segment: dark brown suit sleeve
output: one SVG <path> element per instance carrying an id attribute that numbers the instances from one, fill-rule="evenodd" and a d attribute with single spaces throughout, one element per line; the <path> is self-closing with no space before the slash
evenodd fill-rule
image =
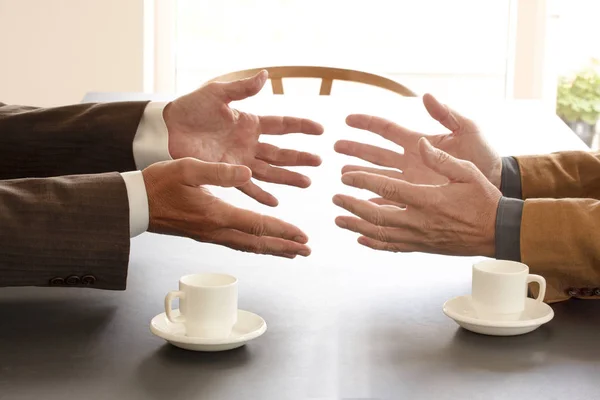
<path id="1" fill-rule="evenodd" d="M 0 286 L 83 286 L 119 290 L 125 289 L 130 246 L 129 227 L 129 208 L 126 187 L 122 177 L 118 172 L 94 175 L 70 176 L 41 179 L 19 179 L 0 182 Z"/>
<path id="2" fill-rule="evenodd" d="M 82 104 L 51 108 L 41 108 L 5 105 L 0 102 L 0 180 L 33 177 L 43 177 L 79 174 L 90 174 L 117 171 L 122 172 L 136 169 L 132 150 L 133 141 L 147 102 L 121 102 L 101 104 Z"/>

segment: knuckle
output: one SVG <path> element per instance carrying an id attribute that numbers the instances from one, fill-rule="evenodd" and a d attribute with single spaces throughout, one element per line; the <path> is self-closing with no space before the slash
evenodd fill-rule
<path id="1" fill-rule="evenodd" d="M 192 179 L 194 175 L 194 169 L 195 163 L 193 159 L 189 158 L 184 158 L 177 161 L 176 170 L 178 175 L 180 175 L 184 180 L 188 181 Z"/>
<path id="2" fill-rule="evenodd" d="M 467 160 L 463 160 L 465 167 L 468 168 L 475 170 L 477 169 L 477 168 L 473 162 Z"/>
<path id="3" fill-rule="evenodd" d="M 379 187 L 379 191 L 382 197 L 390 199 L 392 199 L 396 196 L 398 191 L 396 186 L 388 181 L 382 181 L 382 182 Z"/>
<path id="4" fill-rule="evenodd" d="M 389 244 L 385 244 L 384 249 L 385 250 L 390 252 L 394 252 L 395 253 L 400 252 L 400 250 L 397 245 L 387 243 Z"/>
<path id="5" fill-rule="evenodd" d="M 264 218 L 262 215 L 260 218 L 254 221 L 251 227 L 251 234 L 255 236 L 261 237 L 265 235 L 265 227 Z"/>
<path id="6" fill-rule="evenodd" d="M 460 165 L 464 170 L 465 171 L 467 176 L 472 178 L 475 177 L 480 174 L 480 171 L 475 164 L 469 161 L 463 160 L 462 160 Z"/>
<path id="7" fill-rule="evenodd" d="M 442 151 L 438 151 L 437 154 L 438 158 L 438 162 L 441 164 L 446 163 L 449 159 L 450 157 L 448 153 Z"/>
<path id="8" fill-rule="evenodd" d="M 460 163 L 462 167 L 472 172 L 474 172 L 478 171 L 478 169 L 475 165 L 475 164 L 470 161 L 464 160 L 460 160 Z"/>
<path id="9" fill-rule="evenodd" d="M 284 130 L 288 130 L 289 129 L 293 126 L 294 122 L 294 121 L 292 118 L 288 117 L 283 117 L 282 122 L 282 123 Z"/>
<path id="10" fill-rule="evenodd" d="M 194 162 L 192 158 L 185 157 L 187 158 L 183 158 L 177 161 L 177 168 L 181 171 L 183 171 L 191 168 L 193 163 Z"/>
<path id="11" fill-rule="evenodd" d="M 268 250 L 268 247 L 265 241 L 261 238 L 255 242 L 254 248 L 254 252 L 258 254 L 266 254 Z"/>
<path id="12" fill-rule="evenodd" d="M 421 223 L 421 224 L 420 228 L 423 234 L 427 239 L 428 240 L 430 240 L 433 235 L 432 228 L 430 221 L 426 219 L 424 219 Z"/>
<path id="13" fill-rule="evenodd" d="M 372 219 L 373 220 L 369 221 L 378 226 L 383 226 L 385 223 L 385 219 L 383 215 L 382 211 L 380 208 L 376 208 L 374 213 L 372 215 Z"/>
<path id="14" fill-rule="evenodd" d="M 376 232 L 376 239 L 381 242 L 383 242 L 385 243 L 389 241 L 389 236 L 387 231 L 385 228 L 378 226 Z"/>
<path id="15" fill-rule="evenodd" d="M 214 82 L 210 82 L 204 85 L 204 88 L 212 92 L 220 90 L 223 84 L 222 83 L 213 81 Z"/>
<path id="16" fill-rule="evenodd" d="M 393 128 L 393 123 L 390 121 L 386 121 L 383 127 L 382 132 L 383 134 L 387 135 L 391 133 Z"/>
<path id="17" fill-rule="evenodd" d="M 217 181 L 222 181 L 226 179 L 227 177 L 227 169 L 225 165 L 216 165 L 216 167 L 214 169 L 214 175 Z"/>

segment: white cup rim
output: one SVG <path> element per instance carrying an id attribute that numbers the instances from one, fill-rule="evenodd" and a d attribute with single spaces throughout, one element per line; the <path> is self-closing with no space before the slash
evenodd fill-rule
<path id="1" fill-rule="evenodd" d="M 237 284 L 237 278 L 233 276 L 228 274 L 218 273 L 197 273 L 195 274 L 190 274 L 182 276 L 179 281 L 184 285 L 189 287 L 207 289 L 220 289 L 229 287 L 233 286 Z M 224 282 L 220 283 L 218 282 L 214 284 L 205 283 L 200 280 L 205 279 L 212 279 L 218 280 L 220 279 Z"/>
<path id="2" fill-rule="evenodd" d="M 528 273 L 529 268 L 527 265 L 520 262 L 507 260 L 488 260 L 479 262 L 473 265 L 473 269 L 483 273 L 497 275 L 517 275 L 525 273 Z M 502 265 L 505 269 L 503 270 L 492 270 L 496 268 L 499 269 Z"/>

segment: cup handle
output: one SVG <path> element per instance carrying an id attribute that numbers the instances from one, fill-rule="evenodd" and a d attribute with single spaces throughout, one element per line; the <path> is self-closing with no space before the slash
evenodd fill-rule
<path id="1" fill-rule="evenodd" d="M 165 310 L 168 320 L 174 323 L 183 323 L 185 319 L 182 315 L 176 316 L 172 316 L 172 301 L 176 298 L 185 299 L 185 293 L 181 291 L 171 291 L 166 295 L 164 304 L 165 306 Z"/>
<path id="2" fill-rule="evenodd" d="M 529 274 L 527 278 L 527 284 L 534 282 L 538 283 L 539 287 L 539 292 L 537 297 L 535 300 L 538 302 L 543 302 L 545 296 L 546 288 L 546 282 L 545 278 L 539 275 L 533 274 Z"/>

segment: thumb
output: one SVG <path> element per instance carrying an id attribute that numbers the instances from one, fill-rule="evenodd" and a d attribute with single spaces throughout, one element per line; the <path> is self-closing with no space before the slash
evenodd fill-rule
<path id="1" fill-rule="evenodd" d="M 437 173 L 448 178 L 452 182 L 468 182 L 473 179 L 475 168 L 473 164 L 467 161 L 461 160 L 451 156 L 447 153 L 432 146 L 426 138 L 422 137 L 418 143 L 419 150 L 424 164 Z"/>
<path id="2" fill-rule="evenodd" d="M 428 93 L 423 96 L 423 103 L 429 115 L 448 129 L 453 132 L 460 131 L 468 120 L 464 117 L 444 104 L 441 103 L 432 95 Z"/>
<path id="3" fill-rule="evenodd" d="M 236 165 L 224 163 L 215 163 L 205 162 L 190 158 L 180 160 L 185 161 L 182 166 L 183 170 L 182 176 L 185 184 L 191 186 L 209 185 L 225 187 L 237 187 L 246 184 L 250 179 L 252 175 L 251 171 L 248 167 L 241 165 Z"/>
<path id="4" fill-rule="evenodd" d="M 222 83 L 222 90 L 225 97 L 225 101 L 228 103 L 232 101 L 239 101 L 255 95 L 262 89 L 268 78 L 268 71 L 263 70 L 252 77 L 238 80 L 232 82 Z"/>

